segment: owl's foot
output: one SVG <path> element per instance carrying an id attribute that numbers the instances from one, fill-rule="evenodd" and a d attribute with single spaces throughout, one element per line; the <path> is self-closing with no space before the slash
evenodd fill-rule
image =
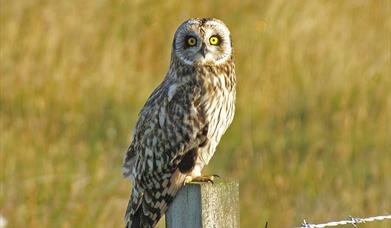
<path id="1" fill-rule="evenodd" d="M 184 183 L 184 185 L 194 182 L 205 183 L 209 183 L 213 184 L 215 179 L 220 177 L 219 175 L 213 174 L 215 175 L 205 176 L 194 176 L 196 177 L 190 176 L 186 176 Z"/>

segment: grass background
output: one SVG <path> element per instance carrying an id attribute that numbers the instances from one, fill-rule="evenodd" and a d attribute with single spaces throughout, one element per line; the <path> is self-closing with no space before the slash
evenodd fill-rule
<path id="1" fill-rule="evenodd" d="M 314 223 L 344 218 L 348 215 L 363 216 L 391 213 L 391 41 L 391 2 L 386 0 L 316 1 L 251 1 L 247 0 L 225 1 L 179 1 L 71 0 L 65 1 L 43 0 L 0 0 L 0 90 L 1 171 L 0 178 L 0 214 L 7 219 L 10 227 L 121 227 L 131 185 L 121 175 L 121 162 L 139 111 L 149 94 L 162 79 L 168 67 L 170 51 L 173 34 L 180 23 L 190 17 L 216 17 L 224 20 L 231 30 L 235 49 L 238 82 L 237 113 L 233 124 L 224 137 L 214 158 L 205 171 L 240 179 L 241 227 L 263 227 L 267 220 L 270 227 L 285 227 L 299 225 L 304 218 Z M 361 227 L 390 227 L 390 222 L 366 224 Z"/>

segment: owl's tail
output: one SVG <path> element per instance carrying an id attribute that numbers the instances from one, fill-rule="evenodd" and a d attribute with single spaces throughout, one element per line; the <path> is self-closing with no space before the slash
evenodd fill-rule
<path id="1" fill-rule="evenodd" d="M 128 206 L 125 217 L 126 228 L 151 228 L 156 226 L 161 217 L 166 211 L 168 207 L 173 200 L 175 196 L 178 191 L 183 185 L 185 177 L 186 176 L 179 171 L 177 171 L 166 181 L 164 180 L 160 183 L 154 185 L 151 189 L 140 191 L 137 190 L 137 186 L 133 187 L 132 195 L 129 201 Z"/>

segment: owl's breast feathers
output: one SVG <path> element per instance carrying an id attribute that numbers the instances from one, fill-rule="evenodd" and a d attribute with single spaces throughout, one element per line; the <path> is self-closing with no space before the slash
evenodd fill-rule
<path id="1" fill-rule="evenodd" d="M 183 184 L 185 176 L 181 171 L 184 166 L 178 167 L 183 159 L 189 159 L 185 155 L 189 152 L 193 153 L 195 148 L 202 147 L 200 155 L 206 164 L 213 154 L 218 142 L 232 120 L 234 111 L 235 89 L 235 77 L 233 62 L 219 66 L 189 67 L 175 68 L 171 67 L 169 72 L 165 79 L 155 90 L 149 98 L 139 115 L 132 142 L 125 157 L 124 166 L 124 176 L 131 175 L 133 180 L 133 188 L 126 215 L 126 220 L 129 227 L 153 227 L 166 210 L 168 205 Z"/>
<path id="2" fill-rule="evenodd" d="M 222 136 L 232 122 L 234 115 L 235 109 L 236 89 L 235 91 L 236 83 L 235 72 L 233 60 L 227 62 L 229 63 L 213 66 L 205 66 L 199 69 L 198 75 L 201 77 L 204 84 L 203 88 L 207 91 L 203 94 L 202 103 L 204 107 L 205 117 L 208 123 L 209 130 L 207 135 L 208 143 L 205 147 L 200 148 L 199 156 L 200 158 L 201 166 L 208 164 L 215 151 L 216 148 Z"/>

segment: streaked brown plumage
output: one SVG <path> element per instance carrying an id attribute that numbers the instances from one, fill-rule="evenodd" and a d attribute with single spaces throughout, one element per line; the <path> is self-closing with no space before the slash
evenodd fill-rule
<path id="1" fill-rule="evenodd" d="M 126 227 L 154 227 L 166 210 L 178 191 L 184 184 L 185 178 L 200 176 L 202 168 L 209 162 L 222 136 L 233 120 L 235 105 L 235 70 L 230 35 L 226 26 L 220 21 L 216 19 L 190 19 L 182 24 L 177 30 L 175 34 L 169 71 L 163 81 L 150 96 L 139 115 L 131 145 L 129 147 L 124 160 L 124 176 L 132 178 L 133 187 L 125 217 Z"/>

